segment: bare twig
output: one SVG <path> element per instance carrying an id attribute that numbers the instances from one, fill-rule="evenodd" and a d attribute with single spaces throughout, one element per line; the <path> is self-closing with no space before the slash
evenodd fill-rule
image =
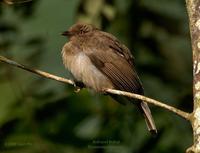
<path id="1" fill-rule="evenodd" d="M 138 99 L 154 105 L 165 109 L 170 111 L 178 115 L 187 120 L 190 120 L 190 113 L 187 113 L 183 111 L 171 106 L 156 100 L 150 98 L 145 96 L 131 93 L 118 90 L 110 89 L 106 89 L 105 91 L 112 94 L 122 95 L 128 97 Z"/>
<path id="2" fill-rule="evenodd" d="M 71 80 L 56 76 L 46 72 L 39 70 L 29 68 L 23 65 L 18 63 L 3 56 L 0 56 L 0 61 L 14 66 L 25 70 L 33 73 L 46 78 L 58 81 L 64 83 L 70 84 L 71 85 L 75 85 L 75 83 Z"/>
<path id="3" fill-rule="evenodd" d="M 142 100 L 154 105 L 165 109 L 174 113 L 187 120 L 190 120 L 190 113 L 185 112 L 178 109 L 174 107 L 168 105 L 156 100 L 149 98 L 148 97 L 136 94 L 123 91 L 111 89 L 105 89 L 106 94 L 107 93 L 120 95 L 128 97 Z M 40 70 L 32 69 L 27 67 L 12 60 L 6 58 L 2 56 L 0 56 L 0 61 L 14 66 L 25 70 L 36 74 L 49 79 L 55 80 L 60 82 L 65 83 L 72 85 L 75 85 L 75 83 L 71 80 L 56 76 L 46 72 L 44 72 Z"/>
<path id="4" fill-rule="evenodd" d="M 31 2 L 33 0 L 3 0 L 3 2 L 9 5 L 17 4 L 28 3 L 26 2 Z"/>

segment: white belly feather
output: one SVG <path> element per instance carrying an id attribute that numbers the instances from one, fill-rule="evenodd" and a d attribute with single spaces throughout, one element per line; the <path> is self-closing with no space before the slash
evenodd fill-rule
<path id="1" fill-rule="evenodd" d="M 91 61 L 88 56 L 87 56 L 82 52 L 77 53 L 74 55 L 69 55 L 65 56 L 65 52 L 64 49 L 62 53 L 63 59 L 63 61 L 66 68 L 69 69 L 75 78 L 76 80 L 81 81 L 88 87 L 93 89 L 97 91 L 100 91 L 105 88 L 113 88 L 113 86 L 111 82 L 107 79 L 107 77 L 102 74 L 91 62 Z"/>

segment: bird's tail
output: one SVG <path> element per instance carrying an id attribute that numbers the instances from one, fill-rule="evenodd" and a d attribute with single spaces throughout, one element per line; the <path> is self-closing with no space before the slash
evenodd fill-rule
<path id="1" fill-rule="evenodd" d="M 146 102 L 140 102 L 139 107 L 139 108 L 143 115 L 145 119 L 145 121 L 147 125 L 148 129 L 150 132 L 150 133 L 154 135 L 157 134 L 157 131 L 154 120 L 151 114 L 151 112 Z"/>
<path id="2" fill-rule="evenodd" d="M 137 105 L 140 111 L 143 115 L 145 119 L 145 121 L 147 125 L 148 130 L 149 130 L 152 135 L 156 135 L 157 134 L 157 130 L 152 116 L 151 113 L 151 112 L 146 102 L 140 101 L 138 99 L 137 103 L 138 101 Z M 121 104 L 126 105 L 128 103 L 127 99 L 121 96 L 115 95 L 111 95 L 111 97 Z M 129 99 L 129 102 L 133 103 L 134 104 L 135 104 L 135 100 L 134 102 L 130 102 L 133 101 L 133 99 Z"/>

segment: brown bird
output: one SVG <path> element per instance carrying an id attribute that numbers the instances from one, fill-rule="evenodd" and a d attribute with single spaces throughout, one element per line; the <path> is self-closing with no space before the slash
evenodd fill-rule
<path id="1" fill-rule="evenodd" d="M 144 93 L 142 85 L 140 80 L 136 72 L 134 65 L 134 59 L 131 53 L 128 48 L 117 40 L 117 38 L 110 34 L 102 31 L 89 24 L 82 24 L 78 23 L 69 28 L 69 30 L 61 34 L 69 37 L 69 41 L 64 46 L 62 50 L 62 54 L 63 62 L 66 68 L 70 70 L 75 79 L 75 81 L 83 83 L 87 87 L 92 89 L 98 92 L 102 92 L 106 88 L 116 89 L 120 90 L 139 94 L 143 95 Z M 157 130 L 149 108 L 147 103 L 138 100 L 137 105 L 139 109 L 142 113 L 145 119 L 148 129 L 152 134 L 156 134 Z M 111 96 L 120 103 L 124 104 L 128 103 L 121 100 L 120 96 L 112 95 Z M 132 102 L 132 99 L 128 99 L 128 101 Z"/>

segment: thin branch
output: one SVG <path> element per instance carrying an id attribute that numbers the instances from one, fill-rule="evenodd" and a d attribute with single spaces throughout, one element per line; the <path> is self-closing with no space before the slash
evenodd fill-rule
<path id="1" fill-rule="evenodd" d="M 113 94 L 120 95 L 128 97 L 142 100 L 154 105 L 165 109 L 174 113 L 187 120 L 190 120 L 190 113 L 185 112 L 174 107 L 168 105 L 156 100 L 149 98 L 145 96 L 136 94 L 123 91 L 111 89 L 105 89 L 105 92 L 108 93 Z M 75 85 L 75 83 L 71 80 L 56 76 L 46 72 L 44 72 L 40 70 L 32 69 L 27 67 L 12 60 L 6 58 L 2 56 L 0 56 L 0 61 L 11 65 L 25 70 L 33 73 L 46 78 L 58 81 L 64 83 L 65 83 L 76 86 Z"/>
<path id="2" fill-rule="evenodd" d="M 3 2 L 9 5 L 17 4 L 28 3 L 26 2 L 31 2 L 33 0 L 3 0 Z"/>
<path id="3" fill-rule="evenodd" d="M 46 78 L 58 81 L 64 83 L 70 84 L 71 85 L 75 85 L 75 83 L 71 80 L 56 76 L 46 72 L 39 70 L 29 68 L 23 65 L 18 63 L 3 56 L 0 56 L 0 61 L 11 65 L 25 70 L 33 73 Z"/>
<path id="4" fill-rule="evenodd" d="M 176 114 L 187 120 L 190 120 L 190 113 L 187 113 L 172 106 L 165 104 L 164 103 L 150 98 L 145 96 L 132 93 L 118 90 L 110 89 L 108 89 L 104 90 L 108 93 L 119 95 L 121 95 L 132 98 L 138 99 L 146 102 L 150 104 L 152 104 L 159 107 L 163 108 Z"/>

